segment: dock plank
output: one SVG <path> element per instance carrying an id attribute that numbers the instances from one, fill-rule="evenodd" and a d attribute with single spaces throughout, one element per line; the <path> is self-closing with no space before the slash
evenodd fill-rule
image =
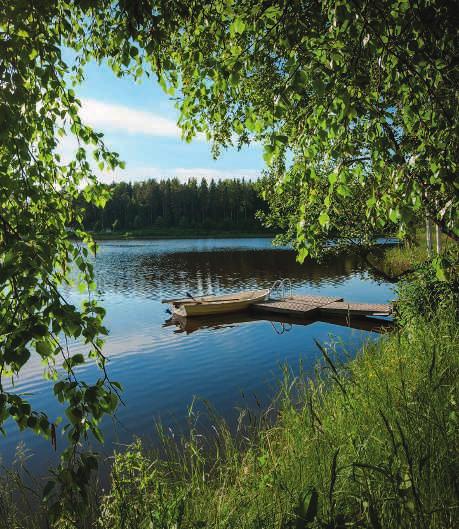
<path id="1" fill-rule="evenodd" d="M 358 315 L 364 315 L 385 314 L 390 315 L 392 312 L 392 307 L 388 304 L 377 304 L 359 303 L 339 301 L 340 302 L 333 302 L 320 309 L 325 312 L 339 314 L 348 313 Z"/>
<path id="2" fill-rule="evenodd" d="M 277 299 L 272 299 L 257 303 L 252 306 L 252 310 L 265 312 L 280 313 L 293 316 L 311 316 L 315 313 L 364 316 L 381 315 L 389 315 L 393 312 L 390 304 L 375 304 L 348 302 L 343 301 L 343 298 L 336 297 L 295 295 L 283 300 Z"/>
<path id="3" fill-rule="evenodd" d="M 295 314 L 296 315 L 309 315 L 318 310 L 319 306 L 316 304 L 312 304 L 304 302 L 289 301 L 273 300 L 269 300 L 263 302 L 257 303 L 252 306 L 255 310 L 260 311 Z"/>
<path id="4" fill-rule="evenodd" d="M 272 312 L 288 314 L 299 316 L 308 316 L 317 311 L 322 307 L 326 306 L 331 303 L 341 300 L 343 298 L 320 296 L 292 296 L 283 300 L 277 299 L 268 300 L 254 304 L 252 308 L 259 311 Z"/>
<path id="5" fill-rule="evenodd" d="M 344 301 L 342 297 L 321 296 L 301 295 L 294 295 L 284 301 L 294 300 L 304 302 L 311 304 L 315 304 L 319 306 L 325 305 L 334 302 Z"/>

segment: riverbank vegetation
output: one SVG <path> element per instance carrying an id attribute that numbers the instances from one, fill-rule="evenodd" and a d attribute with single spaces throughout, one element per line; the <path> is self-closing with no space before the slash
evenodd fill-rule
<path id="1" fill-rule="evenodd" d="M 101 170 L 123 169 L 124 163 L 104 143 L 103 135 L 82 122 L 75 86 L 84 79 L 87 62 L 107 63 L 116 75 L 136 79 L 157 78 L 163 89 L 176 100 L 183 138 L 204 137 L 212 142 L 215 155 L 227 147 L 260 143 L 273 178 L 267 193 L 273 195 L 272 215 L 280 215 L 292 196 L 299 196 L 288 222 L 300 259 L 321 255 L 336 228 L 365 242 L 368 233 L 396 232 L 404 236 L 426 215 L 447 236 L 459 241 L 457 58 L 457 5 L 439 0 L 383 0 L 376 2 L 319 1 L 155 2 L 42 0 L 26 2 L 3 2 L 0 12 L 0 137 L 0 370 L 3 377 L 20 377 L 33 355 L 41 356 L 57 399 L 65 406 L 65 429 L 69 445 L 45 492 L 50 514 L 87 526 L 86 518 L 71 511 L 88 505 L 87 490 L 98 460 L 81 448 L 88 434 L 102 441 L 100 420 L 117 409 L 120 387 L 107 374 L 103 345 L 105 312 L 90 293 L 96 287 L 89 251 L 96 252 L 93 240 L 85 231 L 84 210 L 74 207 L 82 197 L 97 209 L 109 199 L 107 187 L 97 182 L 94 161 Z M 457 504 L 457 374 L 457 324 L 454 307 L 407 319 L 400 331 L 365 349 L 357 360 L 340 369 L 327 359 L 328 371 L 312 385 L 299 381 L 279 399 L 279 416 L 273 426 L 255 430 L 240 450 L 222 427 L 214 447 L 219 457 L 206 460 L 199 435 L 187 440 L 180 455 L 163 460 L 143 456 L 136 447 L 115 459 L 113 487 L 94 526 L 130 527 L 343 527 L 346 523 L 366 527 L 453 527 Z M 39 405 L 32 407 L 27 395 L 0 387 L 0 426 L 8 420 L 55 443 L 56 423 Z M 154 220 L 148 206 L 132 216 L 121 187 L 118 205 L 125 228 L 145 222 L 206 222 L 204 212 L 168 207 Z M 61 292 L 73 264 L 80 268 L 80 288 L 89 294 L 81 309 L 66 301 Z M 241 210 L 240 198 L 227 196 L 216 211 L 223 222 L 249 222 L 249 203 Z M 75 375 L 75 366 L 96 360 L 101 376 L 89 385 Z M 73 158 L 65 161 L 59 150 L 64 139 L 78 145 Z M 85 341 L 84 353 L 72 354 L 66 344 L 75 338 Z M 74 244 L 70 227 L 87 245 Z M 16 524 L 2 512 L 0 523 Z M 63 355 L 63 370 L 54 368 Z M 65 62 L 62 49 L 73 59 Z"/>
<path id="2" fill-rule="evenodd" d="M 139 442 L 114 458 L 112 489 L 101 505 L 102 527 L 155 526 L 240 528 L 335 528 L 354 527 L 453 528 L 457 519 L 459 493 L 457 447 L 459 432 L 457 405 L 459 394 L 459 343 L 457 278 L 446 286 L 426 267 L 399 287 L 399 329 L 376 342 L 366 344 L 355 359 L 343 365 L 336 363 L 332 349 L 320 344 L 324 357 L 314 380 L 304 375 L 294 378 L 287 373 L 274 406 L 241 429 L 235 438 L 224 423 L 216 422 L 216 433 L 211 440 L 204 439 L 196 428 L 178 444 L 164 434 L 165 456 L 144 454 Z"/>
<path id="3" fill-rule="evenodd" d="M 190 413 L 191 432 L 183 438 L 174 438 L 169 431 L 161 430 L 162 446 L 158 452 L 147 451 L 139 441 L 114 455 L 110 486 L 99 498 L 88 503 L 86 513 L 64 511 L 54 528 L 74 527 L 103 529 L 194 528 L 294 529 L 362 527 L 376 529 L 389 527 L 443 529 L 453 529 L 459 514 L 459 463 L 456 449 L 459 438 L 457 407 L 459 396 L 459 340 L 457 283 L 443 283 L 426 267 L 400 286 L 398 314 L 399 328 L 375 342 L 368 342 L 353 360 L 341 364 L 336 359 L 333 346 L 318 344 L 324 356 L 313 378 L 306 374 L 293 377 L 286 367 L 278 396 L 268 411 L 243 411 L 236 431 L 215 416 L 211 417 L 212 427 L 205 432 L 196 426 Z M 37 527 L 32 520 L 21 522 L 12 505 L 3 500 L 4 519 L 10 529 Z"/>
<path id="4" fill-rule="evenodd" d="M 237 233 L 267 233 L 255 216 L 256 212 L 266 210 L 266 205 L 259 195 L 256 182 L 236 179 L 212 180 L 208 183 L 205 178 L 198 182 L 195 178 L 183 183 L 176 178 L 159 181 L 152 179 L 143 182 L 115 184 L 104 186 L 110 195 L 104 207 L 85 204 L 84 224 L 85 228 L 95 233 L 98 238 L 113 232 L 119 235 L 133 233 L 142 236 L 183 235 L 214 234 L 230 232 Z"/>
<path id="5" fill-rule="evenodd" d="M 415 319 L 404 328 L 374 344 L 365 346 L 357 359 L 344 366 L 335 365 L 332 353 L 324 351 L 325 361 L 315 380 L 286 378 L 275 408 L 278 418 L 267 426 L 263 417 L 237 442 L 224 425 L 220 423 L 210 447 L 196 430 L 177 448 L 171 440 L 167 444 L 167 459 L 144 455 L 139 442 L 114 458 L 112 489 L 101 505 L 101 527 L 151 527 L 288 528 L 400 527 L 407 528 L 453 528 L 458 515 L 458 463 L 457 459 L 458 425 L 457 411 L 459 360 L 457 322 L 448 314 L 438 312 L 427 320 Z"/>
<path id="6" fill-rule="evenodd" d="M 366 259 L 371 266 L 388 278 L 393 280 L 401 277 L 409 273 L 419 266 L 432 260 L 437 256 L 438 269 L 446 272 L 446 268 L 443 264 L 444 259 L 451 261 L 457 260 L 459 253 L 459 244 L 444 234 L 440 234 L 440 254 L 437 255 L 436 249 L 432 248 L 430 254 L 426 242 L 426 233 L 424 229 L 416 229 L 411 238 L 402 241 L 397 245 L 373 247 L 367 255 Z M 437 246 L 434 241 L 433 246 Z"/>

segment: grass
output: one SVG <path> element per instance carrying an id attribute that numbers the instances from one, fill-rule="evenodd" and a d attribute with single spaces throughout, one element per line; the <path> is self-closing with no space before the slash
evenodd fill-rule
<path id="1" fill-rule="evenodd" d="M 367 258 L 370 264 L 377 270 L 387 277 L 395 279 L 404 275 L 410 272 L 429 258 L 426 242 L 426 234 L 425 230 L 419 229 L 416 233 L 414 240 L 408 242 L 404 242 L 399 245 L 387 247 L 381 247 L 369 254 Z M 458 245 L 453 240 L 442 234 L 441 239 L 442 247 L 442 251 L 446 251 Z M 435 236 L 434 234 L 433 247 L 433 252 L 435 255 Z"/>
<path id="2" fill-rule="evenodd" d="M 146 454 L 138 441 L 126 451 L 114 456 L 111 491 L 102 499 L 97 528 L 202 528 L 287 529 L 364 527 L 369 528 L 454 528 L 458 515 L 458 417 L 459 331 L 450 311 L 426 320 L 419 320 L 373 344 L 366 345 L 356 359 L 343 366 L 335 366 L 330 351 L 323 351 L 325 362 L 316 379 L 286 377 L 275 407 L 233 436 L 223 421 L 216 421 L 214 440 L 205 440 L 196 429 L 178 444 L 163 434 L 164 448 L 161 454 Z M 276 419 L 267 420 L 276 409 Z"/>
<path id="3" fill-rule="evenodd" d="M 383 336 L 378 342 L 366 344 L 355 359 L 341 365 L 335 364 L 333 350 L 322 348 L 323 360 L 313 380 L 304 375 L 294 378 L 286 371 L 278 396 L 272 407 L 255 417 L 246 411 L 234 435 L 222 420 L 212 415 L 213 435 L 205 436 L 193 426 L 189 435 L 177 440 L 161 429 L 162 449 L 156 452 L 145 451 L 140 441 L 114 455 L 110 488 L 91 504 L 86 514 L 65 513 L 54 529 L 82 528 L 87 529 L 340 529 L 351 528 L 454 529 L 459 515 L 459 419 L 456 411 L 459 398 L 459 330 L 454 307 L 445 306 L 446 302 L 435 313 L 423 318 L 415 315 L 405 319 L 405 326 Z M 11 483 L 4 483 L 0 495 L 0 527 L 11 529 L 38 527 L 38 513 L 21 521 L 12 502 Z"/>

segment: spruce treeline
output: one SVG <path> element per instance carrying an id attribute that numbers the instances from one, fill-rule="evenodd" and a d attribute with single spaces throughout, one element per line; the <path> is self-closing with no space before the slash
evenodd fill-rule
<path id="1" fill-rule="evenodd" d="M 261 224 L 255 217 L 256 211 L 265 209 L 265 204 L 258 194 L 256 183 L 242 179 L 204 180 L 199 181 L 193 177 L 183 184 L 176 178 L 164 180 L 149 180 L 137 183 L 120 183 L 108 185 L 110 197 L 104 208 L 97 208 L 91 205 L 86 207 L 85 220 L 85 228 L 96 231 L 159 228 L 180 228 L 263 231 Z"/>

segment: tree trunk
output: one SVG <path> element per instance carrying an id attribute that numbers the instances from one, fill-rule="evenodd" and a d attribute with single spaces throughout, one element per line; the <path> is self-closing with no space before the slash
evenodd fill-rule
<path id="1" fill-rule="evenodd" d="M 426 236 L 427 250 L 429 257 L 432 255 L 432 222 L 430 216 L 426 216 Z"/>
<path id="2" fill-rule="evenodd" d="M 440 254 L 441 252 L 441 231 L 439 226 L 437 223 L 436 228 L 436 250 L 437 254 Z"/>

